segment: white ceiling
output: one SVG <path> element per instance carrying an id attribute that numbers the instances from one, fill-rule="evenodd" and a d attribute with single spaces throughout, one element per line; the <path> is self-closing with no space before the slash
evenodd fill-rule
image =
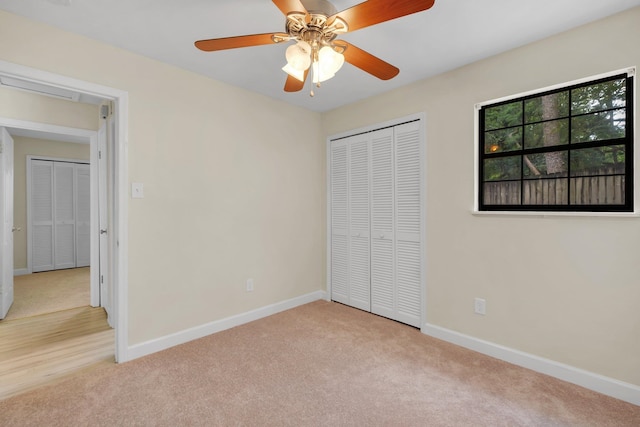
<path id="1" fill-rule="evenodd" d="M 316 111 L 325 111 L 429 77 L 639 5 L 640 0 L 541 0 L 529 1 L 503 0 L 437 0 L 430 10 L 346 34 L 342 38 L 400 68 L 400 74 L 392 80 L 382 82 L 347 63 L 334 78 L 324 83 L 313 99 L 309 95 L 309 83 L 302 92 L 291 94 L 283 91 L 286 75 L 283 70 L 285 45 L 271 45 L 216 52 L 202 52 L 194 47 L 193 42 L 202 39 L 284 31 L 285 18 L 276 6 L 269 0 L 0 0 L 0 8 L 117 46 L 240 87 Z M 360 2 L 356 0 L 333 0 L 337 9 L 342 10 Z"/>

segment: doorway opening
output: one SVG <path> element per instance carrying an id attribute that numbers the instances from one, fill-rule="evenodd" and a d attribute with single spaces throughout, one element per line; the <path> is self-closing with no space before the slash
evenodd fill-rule
<path id="1" fill-rule="evenodd" d="M 3 320 L 7 321 L 86 306 L 102 306 L 97 294 L 100 286 L 98 278 L 100 266 L 91 260 L 91 211 L 99 208 L 91 205 L 91 193 L 96 191 L 91 184 L 90 144 L 51 140 L 38 138 L 40 134 L 30 131 L 9 129 L 14 143 L 14 230 L 13 234 L 14 266 L 14 301 Z M 92 200 L 100 202 L 102 192 L 98 188 L 98 197 Z"/>
<path id="2" fill-rule="evenodd" d="M 95 257 L 100 253 L 108 253 L 95 283 L 106 281 L 110 290 L 110 324 L 115 330 L 115 362 L 127 361 L 128 338 L 127 319 L 127 144 L 127 128 L 128 94 L 123 91 L 0 60 L 0 76 L 31 83 L 42 87 L 67 91 L 83 96 L 95 97 L 104 101 L 111 107 L 113 138 L 110 145 L 106 145 L 102 151 L 98 147 L 98 137 L 96 132 L 84 131 L 89 133 L 84 135 L 76 129 L 0 117 L 0 127 L 42 132 L 52 135 L 74 136 L 80 138 L 88 138 L 92 146 L 90 163 L 97 166 L 100 159 L 105 160 L 106 178 L 112 193 L 106 197 L 106 223 L 100 223 L 97 210 L 91 213 L 91 229 L 92 265 L 100 264 L 100 260 Z M 96 291 L 97 305 L 102 305 L 105 296 Z M 91 197 L 98 197 L 93 191 Z M 102 244 L 104 251 L 98 249 Z"/>

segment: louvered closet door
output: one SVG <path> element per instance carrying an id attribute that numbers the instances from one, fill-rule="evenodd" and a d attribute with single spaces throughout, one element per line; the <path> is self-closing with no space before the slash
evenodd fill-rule
<path id="1" fill-rule="evenodd" d="M 390 318 L 395 318 L 396 308 L 396 296 L 394 274 L 394 171 L 393 128 L 372 132 L 371 137 L 372 177 L 371 208 L 371 312 Z"/>
<path id="2" fill-rule="evenodd" d="M 90 165 L 82 164 L 75 165 L 76 187 L 76 267 L 85 267 L 90 265 Z"/>
<path id="3" fill-rule="evenodd" d="M 66 163 L 54 162 L 54 202 L 55 224 L 54 257 L 54 269 L 72 268 L 75 267 L 76 258 L 75 249 L 75 199 L 74 195 L 75 191 L 74 179 L 75 165 L 71 163 Z"/>
<path id="4" fill-rule="evenodd" d="M 420 129 L 418 121 L 394 127 L 395 157 L 395 195 L 396 199 L 395 218 L 396 240 L 395 245 L 396 261 L 397 314 L 395 320 L 415 326 L 420 328 L 421 316 L 421 290 L 422 286 L 421 239 L 421 218 L 424 213 L 420 211 L 422 205 L 421 196 L 421 159 L 423 155 L 420 142 Z"/>
<path id="5" fill-rule="evenodd" d="M 370 152 L 369 133 L 348 138 L 349 166 L 348 180 L 349 184 L 349 234 L 350 238 L 349 247 L 349 270 L 350 274 L 349 289 L 349 304 L 354 307 L 370 311 L 370 211 L 369 205 L 370 193 Z"/>
<path id="6" fill-rule="evenodd" d="M 330 176 L 331 187 L 330 191 L 331 197 L 331 299 L 340 303 L 349 304 L 349 247 L 348 224 L 348 154 L 346 141 L 342 140 L 331 142 L 331 163 Z"/>
<path id="7" fill-rule="evenodd" d="M 332 299 L 362 309 L 417 327 L 421 326 L 423 274 L 422 210 L 423 148 L 421 141 L 421 121 L 416 121 L 331 142 L 331 253 Z"/>
<path id="8" fill-rule="evenodd" d="M 53 246 L 54 238 L 54 224 L 53 197 L 54 193 L 53 184 L 53 162 L 45 161 L 31 160 L 31 223 L 32 271 L 35 272 L 54 270 Z"/>

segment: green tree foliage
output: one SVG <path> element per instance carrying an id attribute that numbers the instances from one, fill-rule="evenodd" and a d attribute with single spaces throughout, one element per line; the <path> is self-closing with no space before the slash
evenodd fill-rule
<path id="1" fill-rule="evenodd" d="M 599 83 L 524 99 L 489 107 L 484 110 L 484 151 L 487 157 L 484 163 L 484 180 L 489 181 L 509 180 L 545 176 L 566 176 L 568 165 L 572 175 L 596 175 L 606 173 L 620 173 L 624 172 L 625 156 L 624 145 L 615 144 L 615 139 L 624 138 L 626 134 L 626 79 L 620 78 Z M 517 151 L 558 146 L 558 151 L 547 151 L 543 153 L 523 155 Z M 602 146 L 581 149 L 579 144 L 602 142 Z M 491 154 L 512 152 L 514 156 L 491 158 Z"/>

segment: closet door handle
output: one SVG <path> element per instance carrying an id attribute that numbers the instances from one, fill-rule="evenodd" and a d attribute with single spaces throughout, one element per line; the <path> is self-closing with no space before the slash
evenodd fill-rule
<path id="1" fill-rule="evenodd" d="M 380 239 L 384 239 L 384 234 L 380 234 Z"/>

